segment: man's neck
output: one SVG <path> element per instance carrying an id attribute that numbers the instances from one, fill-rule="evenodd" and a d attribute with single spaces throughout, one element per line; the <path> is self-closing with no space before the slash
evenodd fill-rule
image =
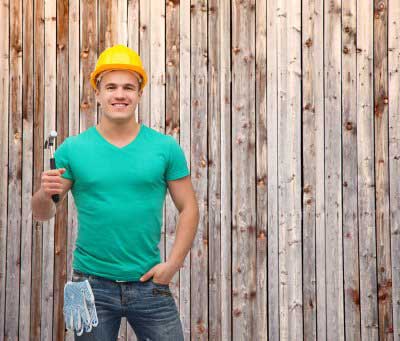
<path id="1" fill-rule="evenodd" d="M 138 134 L 140 128 L 140 124 L 135 121 L 135 119 L 125 122 L 121 124 L 115 124 L 114 122 L 110 122 L 103 117 L 95 128 L 101 133 L 104 138 L 114 141 L 119 141 L 130 140 Z"/>

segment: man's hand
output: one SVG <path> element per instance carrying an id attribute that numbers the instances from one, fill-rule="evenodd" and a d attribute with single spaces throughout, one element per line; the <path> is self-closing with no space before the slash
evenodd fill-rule
<path id="1" fill-rule="evenodd" d="M 170 262 L 166 262 L 160 263 L 156 265 L 152 268 L 145 274 L 141 277 L 140 281 L 144 282 L 153 277 L 153 282 L 160 284 L 168 285 L 176 272 L 179 270 L 179 266 Z"/>
<path id="2" fill-rule="evenodd" d="M 64 168 L 59 168 L 61 169 L 56 169 L 45 171 L 42 173 L 41 178 L 41 189 L 46 198 L 51 199 L 53 194 L 60 194 L 62 193 L 63 185 L 61 177 L 61 175 L 65 173 L 66 169 Z"/>

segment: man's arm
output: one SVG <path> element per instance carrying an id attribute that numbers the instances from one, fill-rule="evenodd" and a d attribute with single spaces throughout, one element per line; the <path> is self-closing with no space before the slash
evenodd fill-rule
<path id="1" fill-rule="evenodd" d="M 153 277 L 153 282 L 167 285 L 175 274 L 183 264 L 185 258 L 191 247 L 196 234 L 199 220 L 199 210 L 198 205 L 191 181 L 190 175 L 188 176 L 177 180 L 168 181 L 168 186 L 171 197 L 175 205 L 179 212 L 179 217 L 177 225 L 177 230 L 175 240 L 171 251 L 167 261 L 156 265 L 146 272 L 140 279 L 142 281 L 146 281 L 152 277 Z"/>
<path id="2" fill-rule="evenodd" d="M 179 212 L 179 216 L 177 226 L 177 230 L 175 240 L 172 249 L 168 258 L 168 262 L 175 265 L 178 270 L 181 267 L 187 254 L 191 247 L 196 234 L 199 220 L 199 209 L 195 193 L 192 185 L 190 176 L 185 177 L 177 180 L 168 181 L 168 188 L 172 199 Z"/>
<path id="3" fill-rule="evenodd" d="M 73 182 L 70 180 L 62 178 L 61 174 L 65 172 L 65 170 L 59 169 L 51 170 L 42 173 L 41 180 L 41 186 L 39 190 L 34 194 L 31 201 L 32 209 L 32 215 L 34 220 L 41 221 L 46 221 L 50 219 L 55 215 L 57 208 L 62 202 L 65 198 L 68 191 L 72 186 Z M 59 194 L 60 198 L 59 202 L 56 205 L 53 201 L 51 197 L 54 194 Z"/>

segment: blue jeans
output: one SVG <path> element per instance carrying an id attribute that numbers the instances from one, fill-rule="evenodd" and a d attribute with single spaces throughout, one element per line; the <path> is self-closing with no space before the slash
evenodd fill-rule
<path id="1" fill-rule="evenodd" d="M 179 341 L 183 340 L 183 334 L 182 327 L 177 308 L 173 297 L 168 285 L 154 283 L 151 279 L 145 282 L 136 281 L 130 282 L 118 282 L 100 277 L 91 275 L 84 274 L 74 270 L 73 272 L 72 281 L 80 281 L 88 279 L 92 289 L 95 299 L 95 304 L 99 322 L 97 327 L 94 327 L 90 333 L 84 333 L 79 337 L 75 335 L 75 341 L 82 341 L 92 340 L 101 341 L 112 341 L 117 340 L 121 319 L 122 317 L 126 317 L 128 322 L 133 329 L 137 337 L 138 341 L 145 340 L 159 341 L 157 340 Z"/>

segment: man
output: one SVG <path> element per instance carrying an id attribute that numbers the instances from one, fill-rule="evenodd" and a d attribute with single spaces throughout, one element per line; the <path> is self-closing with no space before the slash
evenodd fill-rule
<path id="1" fill-rule="evenodd" d="M 101 122 L 76 136 L 69 136 L 55 152 L 57 169 L 42 172 L 41 187 L 32 197 L 32 210 L 34 219 L 44 221 L 54 217 L 57 208 L 71 189 L 78 212 L 78 233 L 74 255 L 72 280 L 76 282 L 88 280 L 93 291 L 98 318 L 98 326 L 82 336 L 75 335 L 75 340 L 117 340 L 121 317 L 125 316 L 140 340 L 183 340 L 182 328 L 175 302 L 169 289 L 169 282 L 182 265 L 195 237 L 199 218 L 199 211 L 184 153 L 175 139 L 136 122 L 134 113 L 147 81 L 147 77 L 139 56 L 132 50 L 120 44 L 105 50 L 100 56 L 91 77 L 91 82 L 102 110 Z M 179 213 L 175 243 L 166 262 L 162 262 L 158 245 L 161 236 L 162 210 L 167 188 Z M 51 199 L 54 194 L 60 194 L 60 201 L 55 205 Z"/>

